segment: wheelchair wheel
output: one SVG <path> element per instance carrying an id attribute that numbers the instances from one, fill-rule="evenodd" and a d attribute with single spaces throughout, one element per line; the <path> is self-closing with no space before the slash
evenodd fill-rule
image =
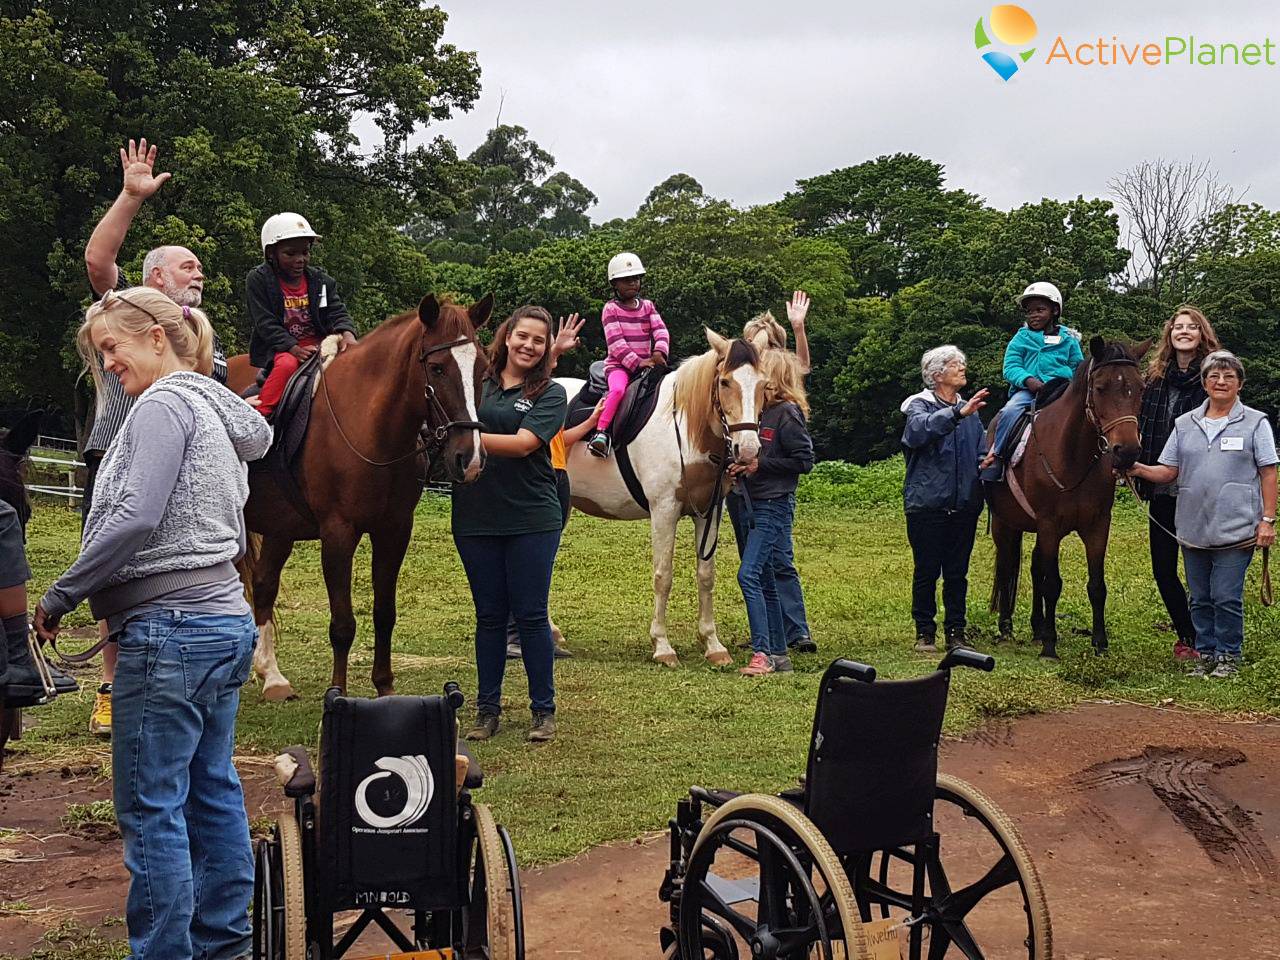
<path id="1" fill-rule="evenodd" d="M 472 807 L 475 817 L 476 843 L 470 901 L 466 913 L 466 960 L 523 960 L 523 937 L 516 918 L 516 905 L 519 899 L 518 879 L 506 857 L 501 834 L 490 810 L 486 805 L 477 804 Z"/>
<path id="2" fill-rule="evenodd" d="M 740 955 L 757 960 L 808 958 L 815 960 L 861 960 L 869 952 L 854 896 L 843 866 L 823 836 L 798 809 L 775 796 L 742 795 L 722 805 L 706 820 L 689 854 L 680 892 L 677 955 L 684 960 L 736 960 Z"/>
<path id="3" fill-rule="evenodd" d="M 1052 960 L 1052 934 L 1046 896 L 1029 851 L 1012 821 L 989 797 L 963 780 L 944 774 L 938 774 L 933 826 L 940 839 L 939 848 L 926 864 L 925 910 L 921 924 L 923 943 L 921 954 L 935 960 L 946 957 L 1024 957 L 1028 960 Z M 914 849 L 882 850 L 874 880 L 869 877 L 859 885 L 882 916 L 903 915 L 910 911 Z"/>
<path id="4" fill-rule="evenodd" d="M 254 957 L 260 960 L 307 960 L 305 901 L 301 844 L 301 835 L 294 811 L 290 809 L 282 813 L 270 840 L 259 842 L 256 852 L 254 903 Z"/>

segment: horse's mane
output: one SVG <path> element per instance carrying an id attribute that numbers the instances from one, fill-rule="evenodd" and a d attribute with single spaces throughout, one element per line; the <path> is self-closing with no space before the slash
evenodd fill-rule
<path id="1" fill-rule="evenodd" d="M 692 443 L 702 452 L 716 450 L 719 437 L 715 430 L 718 423 L 718 416 L 713 405 L 712 398 L 719 372 L 719 355 L 713 348 L 704 353 L 684 360 L 675 372 L 674 409 L 685 414 L 686 428 Z M 731 342 L 724 368 L 726 374 L 744 365 L 756 366 L 760 360 L 756 348 L 746 340 L 736 339 Z"/>

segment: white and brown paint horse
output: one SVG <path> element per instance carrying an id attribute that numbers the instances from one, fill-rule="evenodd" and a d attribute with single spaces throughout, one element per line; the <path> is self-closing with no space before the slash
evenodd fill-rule
<path id="1" fill-rule="evenodd" d="M 759 452 L 758 422 L 765 387 L 756 346 L 744 340 L 729 340 L 708 329 L 706 334 L 711 350 L 685 361 L 660 384 L 658 403 L 647 424 L 626 448 L 649 505 L 648 513 L 630 494 L 614 458 L 599 459 L 590 455 L 582 443 L 569 450 L 568 466 L 574 507 L 595 517 L 620 520 L 650 520 L 654 576 L 654 611 L 650 629 L 654 660 L 674 668 L 680 661 L 667 636 L 667 607 L 672 584 L 675 540 L 679 518 L 690 515 L 694 521 L 695 544 L 714 542 L 715 533 L 706 527 L 717 522 L 716 512 L 709 510 L 726 455 L 742 463 L 753 459 Z M 730 665 L 732 657 L 717 637 L 713 610 L 714 552 L 705 560 L 700 549 L 697 570 L 699 601 L 698 631 L 706 660 L 716 666 Z M 581 388 L 582 380 L 560 379 L 571 397 Z"/>

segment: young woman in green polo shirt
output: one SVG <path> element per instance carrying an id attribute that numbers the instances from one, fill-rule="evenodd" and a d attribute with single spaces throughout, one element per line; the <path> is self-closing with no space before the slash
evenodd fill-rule
<path id="1" fill-rule="evenodd" d="M 508 615 L 513 616 L 520 636 L 533 717 L 529 740 L 542 742 L 554 738 L 553 646 L 548 622 L 548 599 L 553 564 L 560 540 L 562 516 L 548 445 L 562 426 L 568 401 L 564 389 L 550 380 L 552 331 L 551 315 L 541 307 L 523 305 L 497 329 L 491 350 L 491 375 L 486 379 L 478 414 L 490 432 L 481 434 L 488 460 L 482 476 L 472 484 L 455 485 L 452 500 L 452 532 L 468 578 L 476 611 L 476 652 L 478 672 L 477 720 L 467 739 L 485 740 L 498 732 Z"/>

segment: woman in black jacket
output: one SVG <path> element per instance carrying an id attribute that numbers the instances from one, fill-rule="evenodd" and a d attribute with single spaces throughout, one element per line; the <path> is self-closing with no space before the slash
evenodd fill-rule
<path id="1" fill-rule="evenodd" d="M 1142 452 L 1138 462 L 1155 466 L 1178 417 L 1200 406 L 1208 399 L 1200 377 L 1201 362 L 1208 354 L 1221 348 L 1215 332 L 1204 314 L 1195 307 L 1183 305 L 1164 324 L 1159 348 L 1147 371 L 1140 418 Z M 1150 513 L 1149 532 L 1152 572 L 1175 633 L 1174 656 L 1180 660 L 1196 660 L 1195 631 L 1189 609 L 1187 592 L 1178 572 L 1179 547 L 1176 538 L 1177 482 L 1159 485 L 1138 479 L 1138 491 L 1148 501 Z"/>
<path id="2" fill-rule="evenodd" d="M 982 502 L 977 465 L 986 451 L 985 433 L 976 412 L 985 406 L 985 387 L 965 401 L 958 391 L 967 384 L 965 355 L 955 346 L 944 345 L 925 352 L 920 363 L 925 390 L 906 399 L 900 408 L 907 418 L 902 438 L 906 461 L 904 496 L 908 539 L 914 554 L 912 613 L 916 628 L 916 650 L 936 653 L 936 591 L 939 575 L 943 580 L 944 625 L 947 650 L 963 644 L 966 624 L 967 573 Z"/>

